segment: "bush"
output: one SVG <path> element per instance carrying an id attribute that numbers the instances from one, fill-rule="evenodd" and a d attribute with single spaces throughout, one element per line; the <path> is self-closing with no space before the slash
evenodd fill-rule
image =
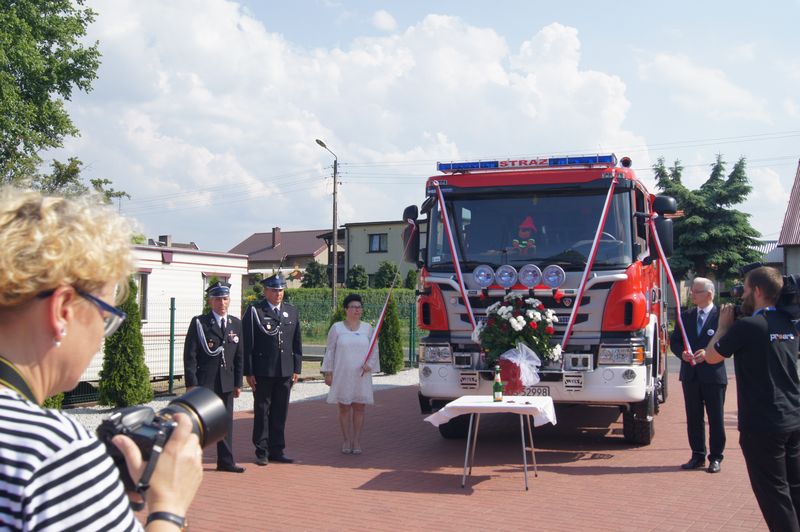
<path id="1" fill-rule="evenodd" d="M 46 408 L 61 409 L 64 399 L 65 395 L 63 392 L 47 398 L 44 402 L 42 407 Z"/>
<path id="2" fill-rule="evenodd" d="M 301 285 L 304 288 L 323 288 L 329 285 L 328 277 L 326 267 L 315 261 L 311 261 L 306 267 L 302 278 Z"/>
<path id="3" fill-rule="evenodd" d="M 394 374 L 404 367 L 404 361 L 400 328 L 400 323 L 397 308 L 393 295 L 389 300 L 383 325 L 379 334 L 380 366 L 381 371 L 387 374 Z"/>
<path id="4" fill-rule="evenodd" d="M 134 281 L 130 278 L 128 297 L 120 308 L 127 313 L 127 318 L 120 327 L 105 343 L 103 366 L 100 373 L 99 394 L 99 404 L 123 407 L 145 403 L 153 400 L 153 391 L 149 381 L 149 371 L 145 364 L 140 315 L 136 297 L 137 289 Z"/>
<path id="5" fill-rule="evenodd" d="M 365 289 L 369 287 L 369 278 L 364 267 L 360 265 L 355 265 L 348 270 L 347 276 L 346 287 L 350 289 Z"/>
<path id="6" fill-rule="evenodd" d="M 374 288 L 390 288 L 395 278 L 398 274 L 398 267 L 394 262 L 388 261 L 382 261 L 379 266 L 374 278 Z"/>
<path id="7" fill-rule="evenodd" d="M 406 276 L 404 283 L 404 288 L 414 290 L 416 289 L 417 281 L 417 270 L 409 270 Z"/>

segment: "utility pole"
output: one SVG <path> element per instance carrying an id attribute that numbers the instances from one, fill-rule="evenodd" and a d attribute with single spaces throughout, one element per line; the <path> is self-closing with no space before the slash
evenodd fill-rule
<path id="1" fill-rule="evenodd" d="M 337 308 L 337 294 L 338 260 L 338 229 L 337 206 L 338 174 L 338 156 L 331 150 L 327 146 L 322 140 L 316 138 L 316 143 L 334 156 L 333 171 L 333 203 L 332 242 L 332 303 L 332 310 L 335 312 Z"/>

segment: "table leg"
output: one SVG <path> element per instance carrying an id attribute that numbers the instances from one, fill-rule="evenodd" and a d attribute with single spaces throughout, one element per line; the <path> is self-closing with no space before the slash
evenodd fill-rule
<path id="1" fill-rule="evenodd" d="M 473 421 L 474 414 L 470 414 L 468 433 L 465 449 L 465 454 L 464 469 L 462 479 L 462 488 L 464 488 L 467 474 L 467 470 L 470 453 L 471 441 L 472 437 Z"/>
<path id="2" fill-rule="evenodd" d="M 469 466 L 469 475 L 471 475 L 473 465 L 477 439 L 479 430 L 479 426 L 481 417 L 481 413 L 477 413 L 475 420 L 475 427 L 473 435 L 472 446 L 470 455 Z"/>
<path id="3" fill-rule="evenodd" d="M 524 470 L 525 489 L 528 490 L 527 465 L 527 455 L 526 457 L 527 450 L 525 438 L 525 432 L 524 427 L 523 414 L 520 414 L 519 417 L 521 438 Z"/>
<path id="4" fill-rule="evenodd" d="M 538 469 L 535 455 L 535 451 L 534 442 L 532 436 L 532 427 L 531 429 L 532 421 L 531 416 L 527 414 L 526 419 L 527 417 L 528 438 L 530 445 L 530 449 L 532 460 L 534 467 L 535 477 L 538 478 Z"/>

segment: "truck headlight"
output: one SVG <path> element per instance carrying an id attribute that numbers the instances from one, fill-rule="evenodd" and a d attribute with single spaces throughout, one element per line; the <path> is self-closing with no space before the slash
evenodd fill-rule
<path id="1" fill-rule="evenodd" d="M 453 361 L 452 351 L 449 345 L 425 345 L 420 347 L 420 361 L 428 363 L 452 363 Z"/>
<path id="2" fill-rule="evenodd" d="M 600 346 L 598 354 L 598 364 L 609 365 L 640 365 L 644 364 L 645 354 L 643 346 Z"/>

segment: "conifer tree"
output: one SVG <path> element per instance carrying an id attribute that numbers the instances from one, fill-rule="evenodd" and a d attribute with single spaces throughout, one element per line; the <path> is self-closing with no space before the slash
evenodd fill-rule
<path id="1" fill-rule="evenodd" d="M 374 288 L 390 288 L 395 279 L 398 274 L 398 267 L 393 261 L 382 261 L 379 266 L 374 279 Z"/>
<path id="2" fill-rule="evenodd" d="M 404 283 L 404 288 L 411 289 L 415 289 L 417 284 L 417 270 L 409 270 L 406 276 Z"/>
<path id="3" fill-rule="evenodd" d="M 390 296 L 383 324 L 379 336 L 380 362 L 380 368 L 383 373 L 388 374 L 394 374 L 404 367 L 404 360 L 401 336 L 401 329 L 397 306 L 393 296 Z"/>
<path id="4" fill-rule="evenodd" d="M 354 289 L 365 289 L 369 287 L 369 278 L 364 267 L 361 265 L 353 265 L 350 269 L 347 274 L 346 284 L 347 288 Z"/>
<path id="5" fill-rule="evenodd" d="M 736 277 L 741 266 L 759 260 L 759 255 L 754 248 L 760 235 L 749 223 L 749 215 L 732 207 L 744 201 L 751 190 L 746 173 L 746 162 L 743 157 L 738 160 L 729 175 L 725 178 L 725 161 L 718 155 L 707 180 L 696 190 L 690 190 L 682 182 L 683 168 L 677 160 L 671 168 L 666 168 L 664 159 L 660 158 L 653 167 L 658 187 L 666 194 L 675 198 L 684 215 L 674 220 L 675 252 L 668 262 L 676 278 L 684 278 L 691 274 L 706 277 L 713 277 L 721 281 Z"/>
<path id="6" fill-rule="evenodd" d="M 145 363 L 140 314 L 137 301 L 137 288 L 134 281 L 130 278 L 128 296 L 120 308 L 127 314 L 127 318 L 113 335 L 106 339 L 103 366 L 100 373 L 99 400 L 101 404 L 122 407 L 145 403 L 153 400 L 153 391 L 149 381 L 149 372 Z"/>

